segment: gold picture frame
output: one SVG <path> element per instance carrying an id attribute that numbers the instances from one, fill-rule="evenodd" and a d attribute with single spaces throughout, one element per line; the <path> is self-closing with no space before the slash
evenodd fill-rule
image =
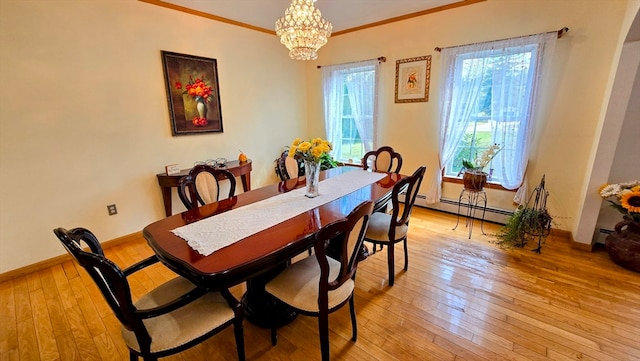
<path id="1" fill-rule="evenodd" d="M 177 53 L 162 50 L 161 52 L 170 116 L 172 136 L 215 132 L 222 133 L 223 129 L 217 66 L 217 60 L 215 59 Z"/>
<path id="2" fill-rule="evenodd" d="M 395 92 L 395 103 L 427 102 L 429 94 L 431 59 L 431 55 L 423 56 L 397 60 L 396 61 Z"/>

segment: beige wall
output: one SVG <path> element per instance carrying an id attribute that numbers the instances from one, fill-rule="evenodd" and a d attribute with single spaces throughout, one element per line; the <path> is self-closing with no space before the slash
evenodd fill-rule
<path id="1" fill-rule="evenodd" d="M 318 64 L 330 64 L 386 56 L 388 60 L 383 66 L 380 143 L 391 145 L 403 154 L 407 171 L 425 163 L 431 173 L 437 168 L 437 113 L 440 57 L 432 48 L 517 36 L 568 27 L 572 30 L 558 42 L 551 82 L 544 91 L 545 110 L 540 115 L 530 170 L 532 186 L 546 172 L 552 213 L 559 217 L 560 228 L 571 230 L 575 220 L 580 189 L 587 174 L 587 159 L 603 106 L 627 0 L 494 0 L 332 38 L 315 63 L 292 62 L 276 37 L 130 0 L 60 1 L 0 1 L 0 273 L 65 253 L 51 231 L 55 227 L 88 227 L 103 241 L 139 231 L 146 225 L 163 217 L 162 201 L 155 177 L 167 164 L 178 163 L 186 168 L 196 161 L 217 157 L 235 158 L 240 148 L 253 159 L 253 187 L 274 182 L 273 161 L 282 147 L 298 136 L 324 135 Z M 160 55 L 160 49 L 218 59 L 224 134 L 171 137 Z M 393 102 L 395 60 L 422 55 L 433 55 L 429 103 L 397 104 Z M 510 195 L 491 194 L 491 205 L 508 209 Z M 116 202 L 120 214 L 108 217 L 105 205 Z M 446 187 L 444 193 L 458 195 L 457 187 Z"/>
<path id="2" fill-rule="evenodd" d="M 52 1 L 1 1 L 0 6 L 0 193 L 0 273 L 66 253 L 51 231 L 56 227 L 87 227 L 103 241 L 136 232 L 164 215 L 160 191 L 155 176 L 167 164 L 178 163 L 185 169 L 198 160 L 220 157 L 235 159 L 241 148 L 253 161 L 252 183 L 254 187 L 274 182 L 273 161 L 284 146 L 297 136 L 305 136 L 304 122 L 306 103 L 304 88 L 304 63 L 291 61 L 286 50 L 274 36 L 193 16 L 132 0 Z M 219 74 L 224 133 L 172 137 L 160 53 L 165 50 L 217 59 Z M 117 203 L 119 215 L 108 217 L 106 204 Z"/>
<path id="3" fill-rule="evenodd" d="M 565 26 L 571 30 L 557 41 L 553 62 L 545 87 L 541 89 L 541 110 L 537 115 L 535 135 L 528 169 L 529 189 L 533 189 L 546 173 L 546 187 L 550 193 L 548 205 L 555 218 L 557 228 L 573 231 L 577 221 L 582 189 L 589 176 L 588 164 L 594 138 L 607 102 L 609 80 L 620 41 L 628 29 L 621 28 L 629 3 L 623 0 L 562 0 L 490 0 L 480 3 L 332 38 L 327 46 L 320 50 L 319 64 L 339 63 L 386 56 L 388 61 L 382 65 L 382 86 L 383 92 L 379 144 L 391 145 L 403 155 L 405 173 L 423 164 L 429 167 L 420 193 L 426 193 L 438 168 L 438 149 L 439 127 L 438 110 L 440 75 L 440 54 L 434 51 L 434 47 L 445 47 L 557 30 Z M 431 85 L 429 101 L 421 103 L 394 104 L 395 72 L 395 60 L 425 55 L 432 55 Z M 322 115 L 319 71 L 308 67 L 309 123 L 311 129 L 320 132 Z M 511 192 L 489 190 L 489 206 L 502 209 L 514 209 Z M 443 197 L 456 200 L 460 192 L 460 185 L 444 184 Z M 635 0 L 635 6 L 629 6 L 635 14 L 639 4 Z M 575 240 L 584 243 L 591 243 L 591 238 Z"/>

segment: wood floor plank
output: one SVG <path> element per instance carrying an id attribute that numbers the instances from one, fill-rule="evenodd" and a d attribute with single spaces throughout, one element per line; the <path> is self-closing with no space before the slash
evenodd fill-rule
<path id="1" fill-rule="evenodd" d="M 470 240 L 463 224 L 453 231 L 455 216 L 416 207 L 413 213 L 409 233 L 409 271 L 403 272 L 404 255 L 399 245 L 396 254 L 396 284 L 389 288 L 386 250 L 379 250 L 359 265 L 355 293 L 359 341 L 351 342 L 351 323 L 347 306 L 330 315 L 330 351 L 334 360 L 349 361 L 371 360 L 376 361 L 436 360 L 457 361 L 505 360 L 562 361 L 640 361 L 640 292 L 640 275 L 613 264 L 602 247 L 590 252 L 574 250 L 566 240 L 550 236 L 539 255 L 527 249 L 502 250 L 491 243 L 491 236 L 482 234 L 477 222 Z M 128 351 L 120 335 L 120 324 L 88 274 L 73 262 L 69 261 L 40 271 L 0 283 L 0 360 L 128 360 Z M 301 316 L 278 330 L 278 345 L 271 346 L 269 331 L 244 322 L 246 358 L 253 361 L 291 361 L 320 359 L 317 318 Z M 194 348 L 163 359 L 169 361 L 237 361 L 233 331 L 230 327 Z M 130 277 L 136 298 L 177 275 L 160 262 Z M 104 252 L 122 268 L 154 254 L 143 238 L 109 248 Z M 242 284 L 230 290 L 239 299 L 247 288 Z M 485 222 L 484 230 L 489 235 L 499 227 Z"/>
<path id="2" fill-rule="evenodd" d="M 58 295 L 62 305 L 63 309 L 68 309 L 76 306 L 77 302 L 74 295 L 72 290 L 69 284 L 69 280 L 67 277 L 68 273 L 65 271 L 65 267 L 62 265 L 57 265 L 50 269 L 55 283 Z"/>
<path id="3" fill-rule="evenodd" d="M 59 359 L 59 355 L 51 322 L 49 315 L 46 299 L 42 288 L 30 291 L 31 306 L 33 314 L 33 322 L 38 325 L 35 329 L 39 354 L 42 361 L 54 361 Z"/>
<path id="4" fill-rule="evenodd" d="M 19 350 L 16 348 L 9 350 L 5 352 L 0 353 L 0 361 L 19 361 L 20 359 Z"/>
<path id="5" fill-rule="evenodd" d="M 99 353 L 81 310 L 78 308 L 69 308 L 71 309 L 66 309 L 67 317 L 69 321 L 78 354 L 80 360 L 102 360 Z"/>
<path id="6" fill-rule="evenodd" d="M 96 296 L 93 297 L 89 296 L 89 291 L 83 285 L 79 278 L 70 279 L 70 284 L 78 303 L 78 306 L 84 317 L 85 323 L 93 336 L 99 335 L 106 331 L 97 311 L 95 304 L 101 303 L 99 301 L 105 302 L 102 297 Z M 100 304 L 104 307 L 104 303 Z"/>
<path id="7" fill-rule="evenodd" d="M 29 297 L 28 282 L 26 276 L 22 276 L 13 280 L 13 289 L 15 310 L 16 320 L 18 323 L 27 320 L 32 320 L 32 313 L 30 301 Z"/>
<path id="8" fill-rule="evenodd" d="M 106 332 L 99 335 L 93 337 L 93 340 L 100 354 L 102 360 L 114 360 L 121 359 L 121 355 L 118 351 L 118 349 L 115 343 L 110 334 Z M 120 338 L 116 342 L 121 342 Z"/>
<path id="9" fill-rule="evenodd" d="M 56 340 L 57 348 L 59 352 L 60 356 L 60 360 L 71 361 L 77 360 L 81 360 L 79 351 L 76 346 L 75 340 L 71 331 L 66 333 L 56 334 Z M 124 360 L 123 357 L 119 359 Z"/>
<path id="10" fill-rule="evenodd" d="M 36 327 L 34 323 L 35 319 L 29 318 L 18 322 L 17 326 L 19 341 L 19 359 L 25 361 L 40 361 L 40 356 L 38 350 L 38 343 L 35 329 Z"/>
<path id="11" fill-rule="evenodd" d="M 120 357 L 119 359 L 127 360 L 129 353 L 128 349 L 122 339 L 121 335 L 122 325 L 113 313 L 104 317 L 102 321 L 105 326 L 106 330 L 106 334 L 110 336 L 113 341 L 113 344 Z"/>
<path id="12" fill-rule="evenodd" d="M 0 354 L 7 354 L 8 358 L 11 350 L 17 350 L 18 346 L 17 321 L 14 297 L 14 292 L 12 281 L 8 281 L 0 283 L 0 319 L 3 325 L 0 328 Z"/>

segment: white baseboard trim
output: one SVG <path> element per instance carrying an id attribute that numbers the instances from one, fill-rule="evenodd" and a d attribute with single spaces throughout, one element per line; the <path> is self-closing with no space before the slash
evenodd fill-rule
<path id="1" fill-rule="evenodd" d="M 454 214 L 458 214 L 458 200 L 442 198 L 439 203 L 427 204 L 426 200 L 426 196 L 422 194 L 418 194 L 416 198 L 415 205 L 431 209 L 437 210 Z M 484 219 L 488 221 L 501 224 L 505 224 L 509 216 L 513 214 L 513 211 L 489 207 L 487 206 Z M 466 214 L 466 209 L 463 204 L 460 208 L 461 215 Z M 482 212 L 476 212 L 476 217 L 482 217 Z"/>

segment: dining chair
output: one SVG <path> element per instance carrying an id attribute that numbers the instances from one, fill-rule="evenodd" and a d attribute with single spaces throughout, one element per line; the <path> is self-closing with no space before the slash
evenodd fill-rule
<path id="1" fill-rule="evenodd" d="M 362 165 L 364 170 L 370 170 L 374 172 L 390 172 L 399 174 L 402 166 L 402 157 L 399 153 L 395 152 L 393 148 L 389 146 L 383 146 L 375 150 L 365 153 L 362 159 Z M 390 201 L 379 207 L 379 211 L 384 212 L 390 212 Z M 372 253 L 376 253 L 378 244 L 373 246 Z M 383 249 L 383 245 L 379 244 L 381 250 Z"/>
<path id="2" fill-rule="evenodd" d="M 364 240 L 373 243 L 374 249 L 378 245 L 387 246 L 387 251 L 389 278 L 389 286 L 394 286 L 394 280 L 395 271 L 394 262 L 394 247 L 396 243 L 403 242 L 404 250 L 404 270 L 407 271 L 408 267 L 408 257 L 407 236 L 410 217 L 414 203 L 426 170 L 426 166 L 420 166 L 412 175 L 402 179 L 395 184 L 392 190 L 391 200 L 392 204 L 392 209 L 390 213 L 380 212 L 374 212 L 371 216 L 369 224 Z"/>
<path id="3" fill-rule="evenodd" d="M 399 174 L 402 166 L 402 156 L 398 153 L 394 151 L 392 147 L 388 146 L 383 146 L 375 150 L 367 152 L 363 157 L 361 162 L 364 170 L 370 169 L 375 172 L 390 172 Z"/>
<path id="4" fill-rule="evenodd" d="M 281 181 L 298 178 L 300 176 L 304 175 L 304 168 L 301 162 L 292 157 L 288 157 L 289 150 L 285 149 L 280 156 L 276 161 L 275 171 Z"/>
<path id="5" fill-rule="evenodd" d="M 240 302 L 226 289 L 215 292 L 196 286 L 183 277 L 177 277 L 157 287 L 133 302 L 129 283 L 127 277 L 140 270 L 159 261 L 155 255 L 123 269 L 105 257 L 102 247 L 93 233 L 83 228 L 66 229 L 57 227 L 54 232 L 65 248 L 73 257 L 89 274 L 96 284 L 122 326 L 122 336 L 129 350 L 130 360 L 134 361 L 141 357 L 145 360 L 154 360 L 183 351 L 205 340 L 229 326 L 234 326 L 236 344 L 239 361 L 245 360 L 243 328 L 243 312 Z"/>
<path id="6" fill-rule="evenodd" d="M 180 179 L 178 183 L 178 194 L 181 200 L 187 209 L 190 209 L 220 200 L 220 182 L 225 179 L 229 181 L 229 191 L 226 199 L 235 196 L 236 181 L 235 176 L 228 170 L 214 167 L 206 164 L 199 164 L 192 168 L 189 173 Z"/>
<path id="7" fill-rule="evenodd" d="M 320 340 L 322 361 L 330 360 L 329 343 L 328 315 L 349 302 L 352 325 L 352 340 L 357 341 L 357 327 L 354 300 L 355 278 L 364 236 L 374 204 L 370 201 L 362 203 L 352 210 L 346 218 L 325 225 L 317 232 L 314 243 L 315 257 L 308 257 L 291 265 L 266 284 L 265 290 L 269 293 L 301 314 L 318 317 L 319 336 Z M 338 251 L 337 259 L 328 256 L 324 245 L 330 241 Z M 271 332 L 273 346 L 277 341 L 276 328 L 272 328 Z"/>

